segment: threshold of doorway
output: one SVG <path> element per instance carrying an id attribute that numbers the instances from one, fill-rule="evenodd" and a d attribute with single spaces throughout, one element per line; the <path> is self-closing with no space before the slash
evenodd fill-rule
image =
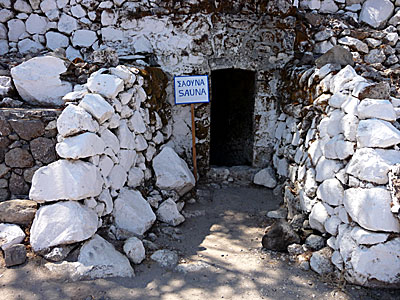
<path id="1" fill-rule="evenodd" d="M 257 172 L 261 170 L 261 168 L 257 168 L 249 166 L 233 166 L 229 167 L 219 166 L 211 166 L 209 170 L 206 175 L 205 181 L 209 183 L 232 184 L 243 186 L 247 186 L 252 184 L 254 176 Z"/>

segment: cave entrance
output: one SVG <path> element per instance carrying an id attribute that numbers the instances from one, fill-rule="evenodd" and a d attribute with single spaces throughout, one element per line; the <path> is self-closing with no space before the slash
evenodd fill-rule
<path id="1" fill-rule="evenodd" d="M 211 72 L 212 93 L 211 108 L 210 157 L 210 164 L 217 166 L 226 166 L 251 165 L 253 157 L 253 143 L 254 139 L 253 132 L 254 105 L 255 103 L 254 95 L 255 89 L 255 72 L 251 71 L 236 69 L 224 69 Z"/>

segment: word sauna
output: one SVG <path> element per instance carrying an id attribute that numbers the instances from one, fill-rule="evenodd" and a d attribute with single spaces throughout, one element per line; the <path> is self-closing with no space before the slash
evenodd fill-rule
<path id="1" fill-rule="evenodd" d="M 174 76 L 175 96 L 175 103 L 178 104 L 205 103 L 209 103 L 209 97 L 208 76 L 204 75 L 199 75 L 195 76 Z"/>

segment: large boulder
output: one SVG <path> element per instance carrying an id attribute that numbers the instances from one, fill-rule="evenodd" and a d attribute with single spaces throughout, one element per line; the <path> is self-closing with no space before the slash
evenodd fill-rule
<path id="1" fill-rule="evenodd" d="M 389 0 L 367 0 L 363 5 L 359 18 L 359 21 L 367 24 L 374 28 L 379 28 L 385 25 L 386 23 L 392 15 L 394 10 L 394 4 Z"/>
<path id="2" fill-rule="evenodd" d="M 93 133 L 87 132 L 72 137 L 68 137 L 56 145 L 56 150 L 58 155 L 63 158 L 74 159 L 84 158 L 93 156 L 103 154 L 106 146 L 103 140 L 97 135 Z"/>
<path id="3" fill-rule="evenodd" d="M 116 250 L 113 245 L 108 242 L 98 235 L 96 234 L 93 238 L 85 243 L 82 247 L 78 258 L 78 262 L 91 269 L 85 275 L 91 279 L 113 277 L 132 277 L 135 275 L 134 271 L 129 262 L 128 258 Z"/>
<path id="4" fill-rule="evenodd" d="M 360 188 L 351 188 L 346 190 L 343 202 L 347 211 L 353 220 L 358 223 L 361 227 L 374 231 L 400 232 L 400 224 L 399 219 L 395 218 L 391 211 L 391 196 L 389 191 L 384 188 L 377 187 L 379 188 L 364 189 Z"/>
<path id="5" fill-rule="evenodd" d="M 30 104 L 37 105 L 49 105 L 58 106 L 64 104 L 63 96 L 72 90 L 72 86 L 70 83 L 61 81 L 60 74 L 64 73 L 67 69 L 63 60 L 52 56 L 46 56 L 42 57 L 37 57 L 29 60 L 11 69 L 11 74 L 17 90 L 22 99 Z"/>
<path id="6" fill-rule="evenodd" d="M 85 198 L 98 196 L 102 192 L 103 181 L 100 173 L 96 167 L 93 164 L 81 161 L 60 160 L 43 167 L 36 171 L 32 179 L 32 186 L 29 195 L 30 199 L 40 203 L 42 202 L 67 199 L 68 200 L 80 200 Z"/>
<path id="7" fill-rule="evenodd" d="M 32 221 L 34 217 L 37 210 L 37 204 L 35 201 L 25 200 L 8 200 L 10 201 L 0 202 L 0 222 L 5 223 L 10 223 L 22 225 L 29 225 Z"/>
<path id="8" fill-rule="evenodd" d="M 31 228 L 30 244 L 31 244 L 34 251 L 40 251 L 59 245 L 70 244 L 88 239 L 94 235 L 98 227 L 98 217 L 95 211 L 86 207 L 79 203 L 74 201 L 67 201 L 41 207 L 37 212 Z"/>
<path id="9" fill-rule="evenodd" d="M 400 143 L 400 131 L 397 129 L 390 123 L 386 121 L 377 119 L 369 119 L 367 120 L 361 120 L 359 123 L 356 136 L 359 148 L 368 147 L 387 148 Z"/>
<path id="10" fill-rule="evenodd" d="M 156 174 L 156 184 L 160 189 L 169 190 L 174 190 L 181 195 L 183 195 L 193 188 L 195 185 L 195 179 L 193 175 L 189 169 L 185 161 L 179 157 L 173 149 L 169 147 L 165 147 L 153 160 L 153 167 Z"/>
<path id="11" fill-rule="evenodd" d="M 155 215 L 147 201 L 144 199 L 139 191 L 130 190 L 125 188 L 120 191 L 118 198 L 115 200 L 114 205 L 113 215 L 115 219 L 115 223 L 118 228 L 124 231 L 126 231 L 132 234 L 141 236 L 152 226 L 156 219 L 156 215 Z"/>
<path id="12" fill-rule="evenodd" d="M 113 75 L 97 73 L 94 73 L 88 80 L 87 84 L 88 88 L 91 92 L 100 94 L 104 97 L 114 99 L 124 88 L 124 84 L 123 80 Z"/>

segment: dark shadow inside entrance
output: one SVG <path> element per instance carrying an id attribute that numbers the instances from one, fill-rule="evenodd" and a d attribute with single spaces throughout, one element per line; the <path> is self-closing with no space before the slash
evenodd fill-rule
<path id="1" fill-rule="evenodd" d="M 251 165 L 253 153 L 253 123 L 255 80 L 255 72 L 251 71 L 236 69 L 225 69 L 221 70 L 212 71 L 211 76 L 212 87 L 211 118 L 210 164 L 217 166 Z"/>

